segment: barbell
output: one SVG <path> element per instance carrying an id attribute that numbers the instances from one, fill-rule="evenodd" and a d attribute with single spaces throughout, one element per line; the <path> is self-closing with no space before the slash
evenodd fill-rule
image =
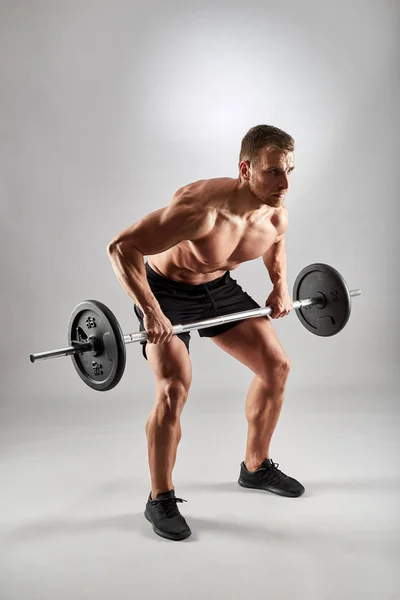
<path id="1" fill-rule="evenodd" d="M 73 364 L 80 378 L 91 388 L 98 391 L 109 391 L 118 384 L 124 372 L 126 361 L 125 345 L 147 340 L 147 333 L 143 331 L 124 335 L 116 318 L 110 309 L 101 302 L 93 300 L 87 300 L 77 305 L 71 314 L 68 327 L 68 347 L 29 355 L 31 362 L 65 356 L 71 356 Z M 304 268 L 297 277 L 293 289 L 293 306 L 300 321 L 306 329 L 316 335 L 326 337 L 335 335 L 341 331 L 347 323 L 351 312 L 351 298 L 362 294 L 360 289 L 349 290 L 345 281 L 338 271 L 331 266 L 321 263 L 315 263 Z M 239 320 L 270 315 L 274 309 L 270 306 L 220 316 L 193 323 L 177 324 L 173 326 L 173 335 Z"/>

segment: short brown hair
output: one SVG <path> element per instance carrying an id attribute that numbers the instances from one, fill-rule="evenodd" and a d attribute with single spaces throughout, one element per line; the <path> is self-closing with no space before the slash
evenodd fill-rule
<path id="1" fill-rule="evenodd" d="M 294 139 L 288 134 L 282 130 L 270 125 L 257 125 L 249 130 L 243 138 L 240 151 L 239 162 L 245 160 L 249 160 L 253 162 L 257 162 L 259 155 L 259 150 L 266 147 L 275 147 L 283 152 L 293 152 L 295 147 Z"/>

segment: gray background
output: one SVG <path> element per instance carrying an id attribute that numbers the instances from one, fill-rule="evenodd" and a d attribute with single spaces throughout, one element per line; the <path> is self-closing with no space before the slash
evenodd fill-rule
<path id="1" fill-rule="evenodd" d="M 242 598 L 249 593 L 247 572 L 257 593 L 274 593 L 274 598 L 394 598 L 399 588 L 395 573 L 399 519 L 396 507 L 398 492 L 399 277 L 398 206 L 399 100 L 399 3 L 391 1 L 316 2 L 209 2 L 47 1 L 0 1 L 1 169 L 1 440 L 3 560 L 1 580 L 2 598 L 105 597 L 152 597 L 195 598 L 203 596 Z M 354 299 L 350 323 L 339 335 L 328 339 L 315 337 L 302 328 L 294 314 L 273 323 L 292 364 L 285 405 L 273 440 L 272 455 L 282 469 L 306 484 L 307 495 L 294 502 L 261 494 L 245 495 L 235 483 L 245 444 L 244 400 L 253 374 L 209 341 L 192 332 L 193 385 L 183 417 L 184 436 L 179 449 L 175 480 L 177 495 L 191 500 L 181 508 L 196 532 L 186 544 L 174 545 L 155 537 L 142 514 L 149 489 L 144 424 L 154 400 L 154 377 L 137 344 L 127 347 L 127 370 L 119 386 L 107 394 L 97 394 L 82 384 L 67 358 L 30 365 L 28 354 L 65 345 L 69 315 L 76 304 L 88 298 L 101 300 L 114 311 L 125 333 L 138 330 L 132 303 L 113 273 L 105 247 L 117 233 L 152 210 L 167 205 L 177 188 L 193 180 L 236 175 L 240 142 L 247 129 L 262 122 L 275 125 L 289 132 L 296 140 L 296 167 L 287 201 L 290 222 L 287 234 L 288 279 L 290 290 L 298 272 L 310 262 L 326 262 L 340 270 L 350 287 L 360 287 L 364 295 Z M 231 274 L 263 306 L 272 288 L 262 259 L 242 265 Z"/>

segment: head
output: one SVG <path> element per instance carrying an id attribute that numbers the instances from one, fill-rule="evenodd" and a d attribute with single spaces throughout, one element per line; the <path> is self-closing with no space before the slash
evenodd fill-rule
<path id="1" fill-rule="evenodd" d="M 290 135 L 275 127 L 267 125 L 258 125 L 248 131 L 242 141 L 239 160 L 239 179 L 248 186 L 252 194 L 262 203 L 274 207 L 282 206 L 285 195 L 288 190 L 290 174 L 294 168 L 294 140 Z"/>

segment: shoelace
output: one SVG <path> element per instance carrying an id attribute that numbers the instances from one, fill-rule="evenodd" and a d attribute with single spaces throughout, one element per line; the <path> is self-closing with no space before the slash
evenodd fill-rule
<path id="1" fill-rule="evenodd" d="M 266 471 L 262 474 L 262 479 L 264 479 L 270 483 L 275 483 L 279 481 L 280 479 L 288 477 L 282 472 L 282 471 L 278 469 L 279 465 L 279 463 L 273 463 L 268 467 L 262 467 L 262 470 Z"/>
<path id="2" fill-rule="evenodd" d="M 155 506 L 158 512 L 159 516 L 168 518 L 177 515 L 178 511 L 176 504 L 179 503 L 187 502 L 187 500 L 175 497 L 170 498 L 151 500 L 151 505 Z"/>

